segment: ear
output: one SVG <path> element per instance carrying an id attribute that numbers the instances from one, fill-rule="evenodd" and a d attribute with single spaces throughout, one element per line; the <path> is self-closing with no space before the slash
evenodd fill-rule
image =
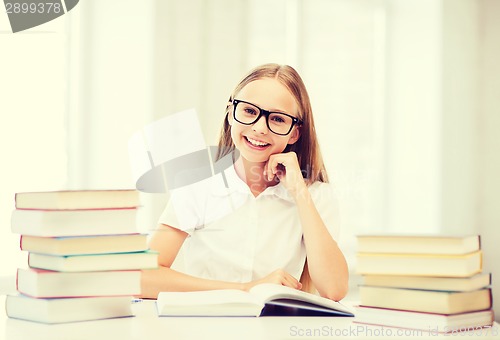
<path id="1" fill-rule="evenodd" d="M 297 126 L 293 128 L 291 134 L 290 132 L 290 137 L 288 141 L 289 146 L 290 145 L 295 143 L 299 140 L 300 136 L 300 127 Z"/>

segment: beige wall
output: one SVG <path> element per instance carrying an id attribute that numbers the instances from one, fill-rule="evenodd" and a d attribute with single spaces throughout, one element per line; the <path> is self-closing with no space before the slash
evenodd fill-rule
<path id="1" fill-rule="evenodd" d="M 499 196 L 500 190 L 500 67 L 498 61 L 500 57 L 500 2 L 493 0 L 472 0 L 462 1 L 444 0 L 443 5 L 443 74 L 442 78 L 443 104 L 441 120 L 442 124 L 442 173 L 441 198 L 442 230 L 448 232 L 479 233 L 482 240 L 484 271 L 492 273 L 493 299 L 497 322 L 500 318 L 500 295 L 499 272 L 500 253 L 498 246 L 500 239 L 500 200 Z"/>
<path id="2" fill-rule="evenodd" d="M 480 67 L 478 93 L 479 103 L 477 118 L 477 132 L 479 137 L 476 150 L 478 169 L 477 176 L 478 186 L 476 206 L 478 218 L 477 223 L 477 229 L 481 235 L 484 252 L 484 269 L 493 273 L 493 297 L 496 320 L 500 322 L 500 252 L 499 248 L 500 240 L 500 122 L 500 65 L 498 61 L 500 57 L 500 2 L 495 0 L 481 0 L 479 4 L 479 35 Z"/>

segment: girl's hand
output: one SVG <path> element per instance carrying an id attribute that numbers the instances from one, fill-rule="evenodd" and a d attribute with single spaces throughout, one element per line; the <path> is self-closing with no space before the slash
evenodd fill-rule
<path id="1" fill-rule="evenodd" d="M 261 279 L 252 281 L 247 283 L 243 284 L 243 290 L 248 291 L 253 287 L 259 284 L 264 283 L 272 283 L 276 284 L 290 287 L 296 289 L 301 289 L 302 285 L 299 281 L 283 269 L 278 269 Z"/>
<path id="2" fill-rule="evenodd" d="M 275 176 L 276 176 L 294 198 L 295 198 L 305 190 L 307 189 L 298 161 L 297 156 L 295 152 L 287 152 L 289 153 L 272 154 L 269 159 L 266 166 L 266 174 L 270 182 Z"/>

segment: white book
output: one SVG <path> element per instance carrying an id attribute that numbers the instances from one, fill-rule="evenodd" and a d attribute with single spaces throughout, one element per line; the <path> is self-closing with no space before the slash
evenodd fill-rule
<path id="1" fill-rule="evenodd" d="M 139 192 L 134 189 L 123 189 L 121 190 L 72 190 L 56 191 L 34 192 L 24 192 L 16 193 L 15 198 L 15 205 L 17 209 L 61 210 L 70 209 L 70 210 L 83 209 L 101 209 L 124 208 L 132 208 L 140 206 Z"/>
<path id="2" fill-rule="evenodd" d="M 358 253 L 356 257 L 357 259 L 357 273 L 365 275 L 401 275 L 424 276 L 451 277 L 468 277 L 482 272 L 482 251 L 480 250 L 475 252 L 462 255 L 422 254 L 393 254 L 371 253 Z"/>
<path id="3" fill-rule="evenodd" d="M 274 284 L 261 284 L 254 287 L 248 292 L 233 289 L 184 292 L 160 292 L 157 301 L 158 316 L 268 316 L 275 315 L 298 316 L 353 316 L 352 310 L 338 302 L 288 287 Z"/>
<path id="4" fill-rule="evenodd" d="M 369 234 L 367 235 L 357 235 L 357 252 L 362 253 L 384 253 L 407 254 L 432 254 L 455 255 L 467 254 L 481 249 L 480 235 L 432 235 L 390 234 Z"/>
<path id="5" fill-rule="evenodd" d="M 360 305 L 364 306 L 405 310 L 420 312 L 444 314 L 456 314 L 489 309 L 492 305 L 492 299 L 491 288 L 483 288 L 478 290 L 465 292 L 457 291 L 442 291 L 424 290 L 400 288 L 368 286 L 359 285 Z"/>
<path id="6" fill-rule="evenodd" d="M 371 307 L 367 306 L 356 306 L 356 317 L 355 322 L 359 323 L 401 328 L 424 330 L 427 334 L 448 333 L 458 334 L 458 332 L 469 330 L 475 330 L 493 325 L 494 319 L 494 314 L 492 309 L 455 314 L 446 314 L 428 313 Z"/>
<path id="7" fill-rule="evenodd" d="M 133 271 L 81 272 L 68 273 L 33 269 L 23 269 L 19 268 L 17 272 L 17 291 L 25 295 L 38 298 L 82 297 L 97 296 L 135 296 L 141 294 L 141 271 L 137 270 Z"/>
<path id="8" fill-rule="evenodd" d="M 111 209 L 89 210 L 25 210 L 17 209 L 13 211 L 11 218 L 11 232 L 19 234 L 37 236 L 55 237 L 60 236 L 104 235 L 115 234 L 122 234 L 137 233 L 137 227 L 136 223 L 137 209 L 132 208 L 130 209 Z"/>
<path id="9" fill-rule="evenodd" d="M 46 237 L 25 235 L 21 235 L 20 240 L 20 249 L 27 252 L 55 255 L 74 255 L 95 254 L 116 253 L 144 251 L 148 249 L 147 234 L 121 234 L 117 235 L 78 236 L 58 237 Z"/>
<path id="10" fill-rule="evenodd" d="M 99 254 L 77 255 L 60 256 L 54 255 L 33 253 L 29 253 L 28 260 L 28 264 L 31 268 L 35 268 L 49 270 L 64 272 L 77 272 L 100 271 L 128 270 L 145 269 L 154 269 L 158 267 L 158 253 L 154 251 L 144 251 L 140 252 Z"/>
<path id="11" fill-rule="evenodd" d="M 17 295 L 7 295 L 5 306 L 7 317 L 30 321 L 48 324 L 66 323 L 124 317 L 129 317 L 134 315 L 132 311 L 131 304 L 132 297 L 98 297 L 76 298 L 43 299 L 33 298 L 21 294 Z"/>
<path id="12" fill-rule="evenodd" d="M 449 277 L 427 276 L 395 275 L 379 275 L 375 274 L 369 275 L 363 275 L 363 282 L 365 286 L 391 287 L 396 288 L 403 288 L 429 290 L 454 291 L 471 291 L 486 287 L 491 284 L 491 273 L 480 273 L 475 275 L 467 277 Z"/>

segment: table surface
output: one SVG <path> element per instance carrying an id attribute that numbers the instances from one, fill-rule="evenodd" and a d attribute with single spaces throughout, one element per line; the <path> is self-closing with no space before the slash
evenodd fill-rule
<path id="1" fill-rule="evenodd" d="M 426 331 L 422 331 L 363 325 L 355 322 L 355 318 L 349 317 L 157 317 L 154 299 L 132 304 L 135 317 L 80 322 L 64 324 L 48 325 L 9 318 L 5 316 L 5 308 L 0 308 L 0 339 L 11 340 L 38 339 L 42 340 L 67 339 L 77 340 L 118 339 L 122 340 L 135 339 L 139 340 L 150 339 L 269 339 L 335 339 L 339 338 L 352 339 L 408 339 L 473 338 L 487 339 L 500 338 L 498 324 L 494 325 L 493 333 L 486 330 L 480 334 L 454 335 L 433 334 Z M 1 295 L 0 304 L 5 305 L 5 295 Z"/>

